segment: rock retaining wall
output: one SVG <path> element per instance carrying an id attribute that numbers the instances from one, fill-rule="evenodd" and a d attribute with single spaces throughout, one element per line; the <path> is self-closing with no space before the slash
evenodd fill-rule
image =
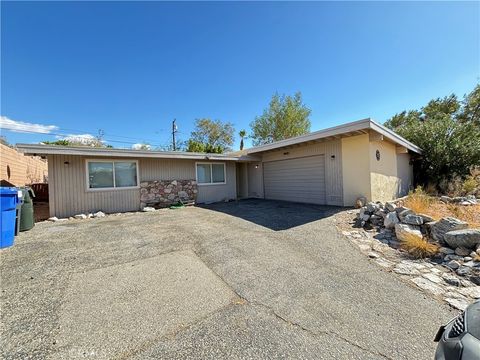
<path id="1" fill-rule="evenodd" d="M 141 208 L 148 206 L 158 208 L 167 207 L 180 201 L 187 202 L 195 202 L 198 190 L 197 187 L 197 182 L 194 180 L 160 180 L 156 181 L 140 182 L 140 194 Z"/>

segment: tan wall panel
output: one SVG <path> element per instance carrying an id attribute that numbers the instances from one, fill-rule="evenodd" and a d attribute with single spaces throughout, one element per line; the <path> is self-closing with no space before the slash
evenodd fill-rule
<path id="1" fill-rule="evenodd" d="M 236 199 L 236 166 L 235 162 L 226 162 L 226 184 L 216 185 L 202 185 L 198 184 L 197 203 L 205 203 L 218 202 L 228 200 Z"/>
<path id="2" fill-rule="evenodd" d="M 403 196 L 407 195 L 409 191 L 413 188 L 413 167 L 410 163 L 410 154 L 397 154 L 397 175 L 399 179 L 399 191 L 398 196 Z"/>
<path id="3" fill-rule="evenodd" d="M 47 161 L 35 156 L 26 156 L 23 154 L 18 152 L 13 148 L 0 144 L 0 157 L 1 179 L 9 182 L 17 186 L 21 186 L 32 183 L 47 182 L 48 178 L 48 166 Z"/>
<path id="4" fill-rule="evenodd" d="M 350 206 L 354 205 L 356 199 L 361 196 L 364 196 L 371 200 L 370 171 L 370 162 L 369 139 L 368 133 L 362 135 L 342 138 L 341 142 L 342 152 L 342 167 L 343 189 L 343 201 L 345 206 Z"/>

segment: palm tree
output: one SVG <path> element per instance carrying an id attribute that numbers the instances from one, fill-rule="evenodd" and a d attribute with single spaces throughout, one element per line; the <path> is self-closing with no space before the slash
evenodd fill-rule
<path id="1" fill-rule="evenodd" d="M 246 132 L 245 130 L 241 130 L 239 133 L 240 138 L 241 136 L 240 146 L 240 150 L 243 150 L 244 146 L 244 139 L 246 136 Z"/>

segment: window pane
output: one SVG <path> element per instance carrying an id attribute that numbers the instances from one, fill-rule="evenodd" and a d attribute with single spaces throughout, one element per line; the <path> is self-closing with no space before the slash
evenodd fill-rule
<path id="1" fill-rule="evenodd" d="M 136 162 L 115 162 L 115 187 L 130 187 L 137 186 L 137 177 Z"/>
<path id="2" fill-rule="evenodd" d="M 210 164 L 197 164 L 197 177 L 198 183 L 211 183 L 211 175 Z"/>
<path id="3" fill-rule="evenodd" d="M 224 164 L 212 164 L 212 171 L 213 183 L 221 183 L 225 182 L 225 175 L 224 168 Z"/>
<path id="4" fill-rule="evenodd" d="M 113 163 L 105 162 L 88 162 L 88 168 L 89 184 L 90 188 L 106 188 L 114 186 L 113 179 Z"/>

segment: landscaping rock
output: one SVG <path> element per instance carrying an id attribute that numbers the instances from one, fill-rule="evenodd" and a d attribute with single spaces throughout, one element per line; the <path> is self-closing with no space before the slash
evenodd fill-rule
<path id="1" fill-rule="evenodd" d="M 102 218 L 106 216 L 102 211 L 99 211 L 93 214 L 94 219 L 95 218 Z"/>
<path id="2" fill-rule="evenodd" d="M 435 295 L 439 295 L 443 293 L 444 291 L 441 287 L 434 283 L 429 280 L 422 277 L 417 277 L 410 280 L 422 289 L 427 291 Z"/>
<path id="3" fill-rule="evenodd" d="M 464 262 L 468 262 L 472 260 L 472 257 L 468 256 L 464 257 L 463 260 Z"/>
<path id="4" fill-rule="evenodd" d="M 440 198 L 440 202 L 441 201 L 448 204 L 448 203 L 452 202 L 452 199 L 450 197 L 446 196 L 441 196 Z"/>
<path id="5" fill-rule="evenodd" d="M 83 214 L 78 214 L 74 216 L 74 219 L 87 219 L 87 215 Z"/>
<path id="6" fill-rule="evenodd" d="M 395 224 L 395 233 L 398 240 L 402 241 L 406 240 L 406 237 L 410 234 L 412 234 L 419 237 L 423 237 L 419 227 L 414 225 L 402 224 Z"/>
<path id="7" fill-rule="evenodd" d="M 421 273 L 416 268 L 411 265 L 407 263 L 398 263 L 393 270 L 395 272 L 402 275 L 418 275 Z"/>
<path id="8" fill-rule="evenodd" d="M 406 216 L 410 215 L 414 215 L 414 212 L 412 210 L 408 209 L 407 209 L 405 210 L 404 210 L 399 213 L 398 214 L 399 219 L 403 222 L 405 221 Z"/>
<path id="9" fill-rule="evenodd" d="M 458 290 L 461 294 L 475 299 L 479 299 L 480 297 L 480 287 L 476 286 L 467 287 L 459 289 Z"/>
<path id="10" fill-rule="evenodd" d="M 470 254 L 470 249 L 461 246 L 456 248 L 455 249 L 455 254 L 461 256 L 466 256 Z"/>
<path id="11" fill-rule="evenodd" d="M 446 255 L 451 255 L 455 253 L 456 252 L 452 249 L 448 247 L 440 247 L 438 251 L 441 253 L 445 254 Z"/>
<path id="12" fill-rule="evenodd" d="M 424 214 L 418 214 L 418 216 L 422 217 L 423 221 L 423 223 L 433 222 L 434 220 L 433 218 L 428 215 Z"/>
<path id="13" fill-rule="evenodd" d="M 357 198 L 355 202 L 355 206 L 356 208 L 360 208 L 364 207 L 367 203 L 367 199 L 364 197 L 361 197 Z"/>
<path id="14" fill-rule="evenodd" d="M 369 213 L 373 213 L 380 209 L 379 205 L 375 203 L 371 202 L 369 202 L 366 206 L 366 208 Z"/>
<path id="15" fill-rule="evenodd" d="M 467 223 L 452 217 L 446 217 L 439 220 L 440 221 L 431 222 L 427 224 L 430 230 L 431 237 L 436 241 L 440 242 L 442 244 L 445 242 L 444 237 L 446 233 L 451 231 L 458 230 L 466 229 L 469 225 Z"/>
<path id="16" fill-rule="evenodd" d="M 480 230 L 476 229 L 462 229 L 460 230 L 455 230 L 446 232 L 444 236 L 444 240 L 449 246 L 453 248 L 464 247 L 470 249 L 475 249 L 480 243 Z"/>
<path id="17" fill-rule="evenodd" d="M 49 221 L 55 222 L 60 220 L 55 216 L 53 217 L 48 218 L 48 222 Z"/>
<path id="18" fill-rule="evenodd" d="M 470 275 L 469 278 L 470 281 L 474 284 L 480 286 L 480 275 Z"/>
<path id="19" fill-rule="evenodd" d="M 386 202 L 385 204 L 385 208 L 390 212 L 395 211 L 396 207 L 396 204 L 392 202 Z"/>
<path id="20" fill-rule="evenodd" d="M 469 302 L 467 300 L 460 298 L 445 298 L 445 301 L 453 307 L 455 308 L 463 311 L 464 310 L 469 306 Z"/>
<path id="21" fill-rule="evenodd" d="M 422 275 L 425 278 L 433 282 L 434 283 L 438 284 L 442 282 L 442 278 L 435 274 L 430 273 L 426 273 Z"/>
<path id="22" fill-rule="evenodd" d="M 152 207 L 145 207 L 141 210 L 144 212 L 152 212 L 156 211 L 156 209 Z"/>
<path id="23" fill-rule="evenodd" d="M 396 227 L 394 226 L 400 222 L 400 221 L 398 218 L 397 213 L 395 212 L 390 212 L 385 216 L 384 223 L 385 228 L 390 229 L 392 229 Z"/>
<path id="24" fill-rule="evenodd" d="M 454 270 L 458 269 L 460 267 L 460 263 L 458 261 L 454 260 L 450 260 L 447 264 L 446 262 L 446 266 Z"/>
<path id="25" fill-rule="evenodd" d="M 364 214 L 360 219 L 364 221 L 368 221 L 370 219 L 370 215 L 366 214 Z"/>
<path id="26" fill-rule="evenodd" d="M 423 218 L 420 216 L 412 214 L 408 214 L 404 217 L 403 221 L 404 223 L 414 225 L 422 225 L 423 223 Z"/>
<path id="27" fill-rule="evenodd" d="M 459 279 L 455 276 L 449 273 L 443 273 L 442 276 L 443 279 L 447 284 L 458 287 L 462 285 L 461 284 L 460 279 Z"/>
<path id="28" fill-rule="evenodd" d="M 465 276 L 470 274 L 471 273 L 471 269 L 468 267 L 464 266 L 460 266 L 456 271 L 457 274 L 461 276 Z"/>

